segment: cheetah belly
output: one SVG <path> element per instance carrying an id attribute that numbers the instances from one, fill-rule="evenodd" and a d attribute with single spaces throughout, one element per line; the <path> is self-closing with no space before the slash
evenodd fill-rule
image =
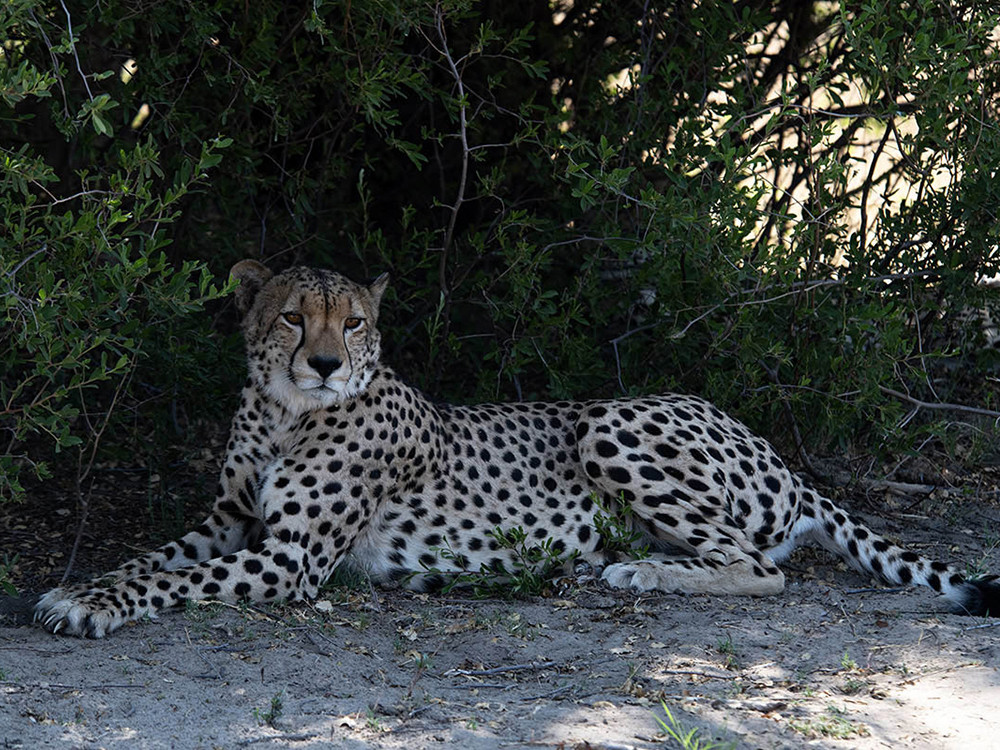
<path id="1" fill-rule="evenodd" d="M 521 504 L 529 497 L 522 492 L 503 502 L 493 497 L 480 508 L 468 502 L 465 495 L 452 494 L 442 507 L 435 507 L 435 495 L 413 495 L 404 500 L 390 503 L 386 511 L 352 547 L 351 564 L 365 570 L 376 581 L 405 580 L 415 575 L 441 573 L 477 572 L 485 568 L 515 570 L 519 563 L 517 548 L 551 544 L 554 554 L 564 558 L 575 552 L 587 555 L 594 552 L 599 540 L 593 529 L 593 521 L 597 506 L 589 496 L 580 497 L 564 492 L 547 492 L 540 508 L 535 500 L 528 507 Z M 525 534 L 524 544 L 507 547 L 498 542 L 499 533 L 520 528 Z"/>

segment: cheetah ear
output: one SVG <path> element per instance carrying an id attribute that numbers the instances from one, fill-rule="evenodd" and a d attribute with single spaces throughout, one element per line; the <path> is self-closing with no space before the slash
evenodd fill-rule
<path id="1" fill-rule="evenodd" d="M 245 316 L 252 307 L 258 293 L 273 275 L 272 271 L 262 264 L 254 260 L 248 259 L 235 263 L 230 272 L 230 277 L 240 282 L 235 291 L 235 301 L 241 316 Z"/>
<path id="2" fill-rule="evenodd" d="M 367 289 L 372 298 L 374 307 L 377 309 L 379 307 L 380 301 L 388 285 L 390 278 L 388 272 L 382 274 L 369 285 Z"/>

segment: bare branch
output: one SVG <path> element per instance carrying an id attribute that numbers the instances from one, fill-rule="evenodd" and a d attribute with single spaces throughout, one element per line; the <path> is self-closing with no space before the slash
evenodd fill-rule
<path id="1" fill-rule="evenodd" d="M 873 156 L 872 161 L 861 192 L 860 203 L 860 252 L 861 258 L 865 256 L 867 233 L 867 202 L 878 162 L 890 135 L 894 130 L 893 118 L 890 114 L 887 126 Z"/>
<path id="2" fill-rule="evenodd" d="M 795 417 L 787 398 L 784 398 L 785 392 L 785 386 L 779 381 L 777 369 L 768 366 L 762 359 L 758 363 L 782 394 L 781 403 L 789 423 L 795 445 L 795 450 L 807 471 L 814 477 L 820 476 L 815 468 L 807 451 Z"/>
<path id="3" fill-rule="evenodd" d="M 444 27 L 444 14 L 439 4 L 435 10 L 437 32 L 441 43 L 440 53 L 444 56 L 456 84 L 459 104 L 459 130 L 458 135 L 462 148 L 461 172 L 456 198 L 450 209 L 450 213 L 439 260 L 439 281 L 441 292 L 448 297 L 449 293 L 446 280 L 447 260 L 453 237 L 459 211 L 465 199 L 470 153 L 467 131 L 467 105 L 465 89 L 461 74 L 448 48 L 447 39 Z"/>
<path id="4" fill-rule="evenodd" d="M 88 98 L 93 102 L 93 97 L 86 74 L 83 72 L 81 63 L 77 51 L 73 34 L 72 19 L 64 1 L 60 0 L 60 4 L 65 14 L 67 21 L 68 40 L 75 60 L 77 69 L 82 79 L 87 92 Z"/>
<path id="5" fill-rule="evenodd" d="M 1000 420 L 1000 411 L 989 410 L 960 404 L 956 404 L 932 402 L 923 401 L 907 394 L 884 386 L 879 386 L 879 389 L 884 393 L 924 409 L 949 411 L 990 417 L 995 419 Z"/>

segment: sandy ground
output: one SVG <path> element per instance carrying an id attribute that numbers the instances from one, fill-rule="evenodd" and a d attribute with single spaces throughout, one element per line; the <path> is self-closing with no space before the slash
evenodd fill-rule
<path id="1" fill-rule="evenodd" d="M 792 557 L 785 594 L 765 599 L 633 595 L 608 589 L 585 572 L 555 580 L 549 596 L 517 601 L 421 595 L 361 587 L 331 589 L 318 603 L 264 610 L 203 604 L 122 629 L 101 642 L 61 638 L 21 623 L 0 628 L 0 748 L 315 748 L 670 748 L 682 746 L 663 732 L 664 702 L 682 735 L 693 729 L 702 747 L 765 748 L 913 748 L 971 750 L 998 746 L 1000 732 L 1000 621 L 950 616 L 925 590 L 883 591 L 822 553 L 806 550 Z M 1000 549 L 996 549 L 1000 510 L 966 502 L 942 519 L 931 510 L 889 520 L 866 517 L 875 526 L 928 554 L 973 562 L 1000 572 Z"/>

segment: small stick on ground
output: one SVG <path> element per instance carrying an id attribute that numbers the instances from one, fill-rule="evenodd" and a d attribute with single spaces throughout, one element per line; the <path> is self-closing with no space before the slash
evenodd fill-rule
<path id="1" fill-rule="evenodd" d="M 448 675 L 479 676 L 491 675 L 508 672 L 543 669 L 556 666 L 556 662 L 549 661 L 547 662 L 535 662 L 523 664 L 519 664 L 482 670 L 474 670 L 452 669 L 444 674 Z"/>
<path id="2" fill-rule="evenodd" d="M 0 686 L 6 686 L 18 688 L 31 689 L 63 690 L 86 691 L 109 689 L 147 689 L 147 685 L 137 684 L 103 684 L 81 685 L 69 685 L 57 683 L 27 683 L 11 681 L 0 681 Z"/>

